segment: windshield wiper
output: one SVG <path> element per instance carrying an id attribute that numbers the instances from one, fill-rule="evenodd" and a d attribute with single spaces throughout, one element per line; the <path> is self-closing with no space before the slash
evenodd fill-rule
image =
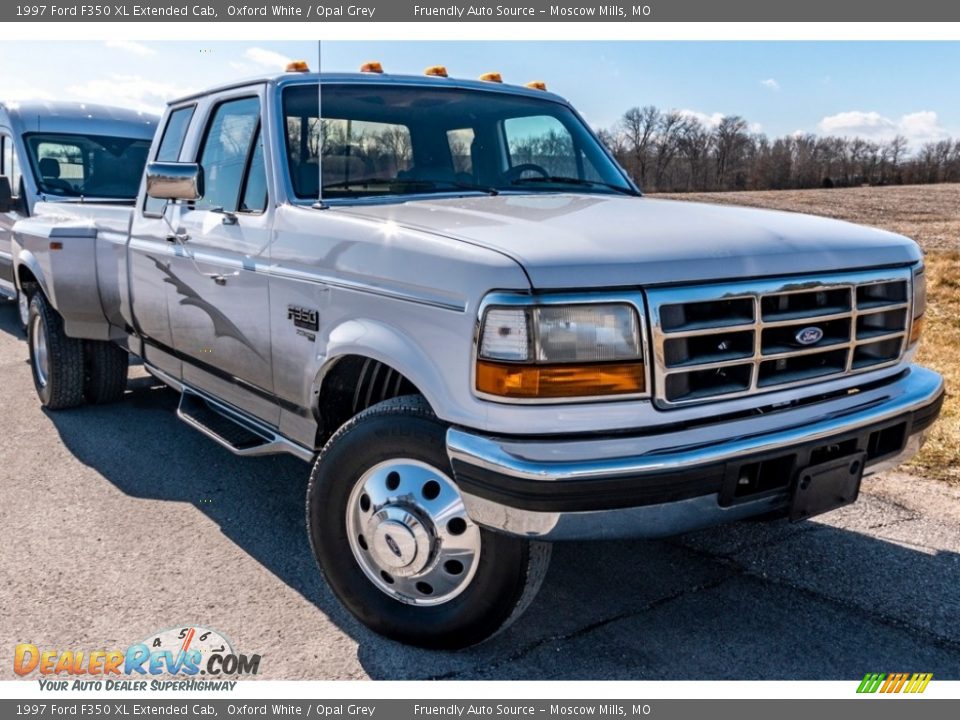
<path id="1" fill-rule="evenodd" d="M 481 192 L 494 196 L 499 194 L 499 189 L 483 185 L 450 180 L 434 180 L 367 178 L 353 180 L 348 180 L 324 184 L 323 189 L 351 188 L 356 186 L 365 187 L 371 185 L 402 185 L 425 186 L 433 190 L 441 190 L 442 186 Z"/>
<path id="2" fill-rule="evenodd" d="M 511 181 L 512 185 L 535 183 L 539 182 L 544 183 L 565 184 L 583 186 L 602 187 L 610 189 L 620 193 L 632 196 L 638 196 L 639 194 L 631 188 L 625 187 L 610 183 L 565 176 L 537 176 L 533 177 L 518 178 Z"/>

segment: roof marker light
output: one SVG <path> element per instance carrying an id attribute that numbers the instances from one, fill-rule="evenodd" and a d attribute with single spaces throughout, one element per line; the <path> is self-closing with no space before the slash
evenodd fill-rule
<path id="1" fill-rule="evenodd" d="M 307 62 L 303 60 L 296 60 L 288 63 L 285 68 L 285 72 L 309 72 L 309 67 Z"/>
<path id="2" fill-rule="evenodd" d="M 545 91 L 547 90 L 547 84 L 543 81 L 536 80 L 526 83 L 525 87 L 538 90 Z"/>
<path id="3" fill-rule="evenodd" d="M 364 63 L 360 67 L 360 72 L 365 73 L 376 73 L 383 74 L 383 69 L 381 63 L 377 61 L 369 61 Z"/>
<path id="4" fill-rule="evenodd" d="M 442 77 L 446 78 L 448 75 L 446 67 L 441 65 L 436 65 L 428 67 L 424 70 L 424 75 L 438 77 Z"/>
<path id="5" fill-rule="evenodd" d="M 482 81 L 498 83 L 502 83 L 502 75 L 498 72 L 487 72 L 480 75 L 478 79 Z"/>

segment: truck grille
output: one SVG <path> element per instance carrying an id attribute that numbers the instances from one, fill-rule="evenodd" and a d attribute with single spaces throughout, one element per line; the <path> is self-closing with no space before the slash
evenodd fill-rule
<path id="1" fill-rule="evenodd" d="M 648 297 L 652 321 L 657 402 L 665 407 L 740 396 L 812 383 L 895 364 L 904 353 L 910 322 L 911 274 L 909 268 L 870 272 L 649 290 Z"/>

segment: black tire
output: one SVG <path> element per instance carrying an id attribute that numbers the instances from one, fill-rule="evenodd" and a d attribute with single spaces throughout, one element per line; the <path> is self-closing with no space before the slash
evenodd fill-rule
<path id="1" fill-rule="evenodd" d="M 28 343 L 31 367 L 35 388 L 43 406 L 51 410 L 65 409 L 79 406 L 84 403 L 84 389 L 85 367 L 82 341 L 68 337 L 64 332 L 62 318 L 48 303 L 42 293 L 37 293 L 31 298 L 28 329 Z M 47 359 L 45 377 L 41 377 L 38 362 L 37 349 L 41 340 L 45 345 Z"/>
<path id="2" fill-rule="evenodd" d="M 129 358 L 128 353 L 113 343 L 102 341 L 84 341 L 84 351 L 86 368 L 84 388 L 84 395 L 87 402 L 93 404 L 103 404 L 119 401 L 123 396 L 127 386 Z"/>
<path id="3" fill-rule="evenodd" d="M 27 329 L 29 322 L 29 306 L 31 299 L 31 292 L 26 288 L 18 289 L 14 301 L 17 305 L 18 319 L 18 324 L 22 333 L 26 335 Z M 24 312 L 24 306 L 26 306 L 26 312 Z"/>
<path id="4" fill-rule="evenodd" d="M 484 641 L 507 627 L 524 611 L 537 593 L 548 568 L 551 546 L 480 529 L 481 549 L 475 574 L 460 594 L 440 605 L 422 606 L 407 604 L 383 592 L 367 578 L 353 554 L 347 536 L 347 502 L 354 485 L 363 474 L 378 463 L 397 458 L 410 458 L 441 470 L 452 478 L 445 442 L 446 426 L 435 417 L 421 396 L 405 396 L 374 405 L 348 422 L 331 437 L 314 465 L 308 487 L 306 507 L 307 523 L 311 546 L 322 573 L 338 598 L 358 619 L 375 632 L 401 642 L 434 649 L 458 649 Z"/>

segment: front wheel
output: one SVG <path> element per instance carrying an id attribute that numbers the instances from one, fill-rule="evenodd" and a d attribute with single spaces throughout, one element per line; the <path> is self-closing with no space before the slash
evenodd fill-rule
<path id="1" fill-rule="evenodd" d="M 331 438 L 314 466 L 307 493 L 307 521 L 312 549 L 329 584 L 345 606 L 369 628 L 392 639 L 424 647 L 454 649 L 476 644 L 499 632 L 518 617 L 535 596 L 549 565 L 550 546 L 490 532 L 470 520 L 451 471 L 445 445 L 445 428 L 420 397 L 412 396 L 386 401 L 359 414 Z"/>

